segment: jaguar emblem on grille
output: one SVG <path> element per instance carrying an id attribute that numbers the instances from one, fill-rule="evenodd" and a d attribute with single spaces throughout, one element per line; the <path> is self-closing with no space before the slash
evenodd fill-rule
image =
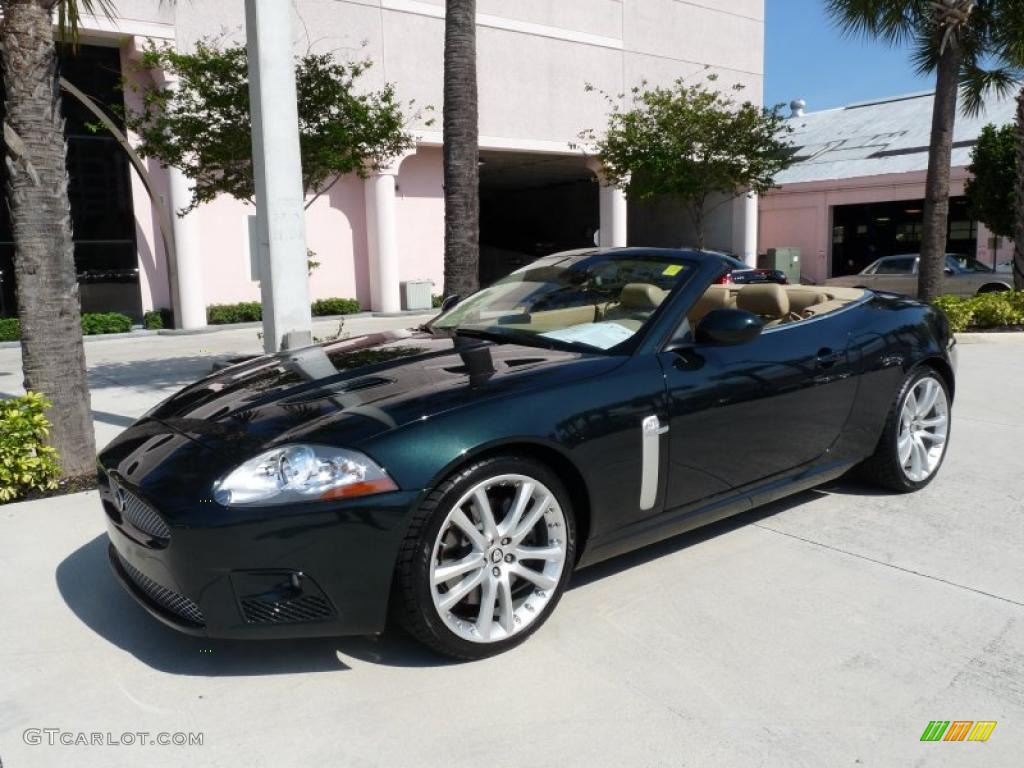
<path id="1" fill-rule="evenodd" d="M 110 476 L 110 487 L 114 505 L 118 511 L 122 513 L 125 511 L 126 503 L 126 494 L 125 490 L 120 484 L 115 477 Z"/>

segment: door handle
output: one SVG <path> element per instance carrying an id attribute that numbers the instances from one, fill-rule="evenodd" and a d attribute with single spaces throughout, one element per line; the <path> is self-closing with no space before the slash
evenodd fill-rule
<path id="1" fill-rule="evenodd" d="M 831 368 L 840 360 L 840 354 L 829 348 L 823 348 L 818 351 L 816 358 L 816 366 L 820 368 Z"/>

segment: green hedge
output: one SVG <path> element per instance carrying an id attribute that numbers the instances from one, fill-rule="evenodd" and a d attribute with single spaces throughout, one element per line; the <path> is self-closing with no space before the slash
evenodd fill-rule
<path id="1" fill-rule="evenodd" d="M 312 316 L 343 315 L 357 313 L 361 311 L 361 305 L 356 299 L 344 298 L 327 298 L 316 300 L 311 304 Z"/>
<path id="2" fill-rule="evenodd" d="M 162 308 L 146 311 L 143 317 L 143 327 L 148 330 L 156 330 L 174 327 L 173 314 L 170 309 Z"/>
<path id="3" fill-rule="evenodd" d="M 207 307 L 207 322 L 214 325 L 221 324 L 228 324 L 258 321 L 262 319 L 262 310 L 260 302 L 241 302 L 234 304 L 215 304 Z"/>
<path id="4" fill-rule="evenodd" d="M 207 307 L 207 322 L 212 325 L 260 321 L 262 317 L 262 310 L 260 302 L 241 302 L 234 304 L 215 304 Z M 326 298 L 314 301 L 311 306 L 312 316 L 344 315 L 356 313 L 361 311 L 361 306 L 356 299 L 344 298 Z"/>
<path id="5" fill-rule="evenodd" d="M 983 294 L 967 298 L 952 296 L 941 296 L 935 300 L 935 306 L 943 310 L 949 319 L 951 329 L 955 332 L 961 332 L 969 328 L 984 329 L 1008 326 L 1024 325 L 1024 291 L 1006 291 Z"/>
<path id="6" fill-rule="evenodd" d="M 130 332 L 132 325 L 131 318 L 123 314 L 115 312 L 108 313 L 87 313 L 82 315 L 81 323 L 83 335 L 92 335 Z"/>
<path id="7" fill-rule="evenodd" d="M 25 396 L 6 400 L 0 400 L 0 502 L 9 501 L 31 490 L 45 490 L 55 488 L 60 472 L 55 449 L 44 444 L 50 425 L 44 414 L 50 403 L 39 393 L 30 393 Z"/>
<path id="8" fill-rule="evenodd" d="M 82 315 L 81 324 L 83 335 L 92 335 L 129 332 L 132 326 L 132 318 L 120 313 L 113 312 L 109 313 L 86 313 Z M 2 318 L 0 322 L 0 341 L 14 341 L 20 339 L 20 321 L 16 318 Z"/>
<path id="9" fill-rule="evenodd" d="M 0 341 L 15 341 L 20 339 L 20 321 L 16 318 L 0 318 Z"/>

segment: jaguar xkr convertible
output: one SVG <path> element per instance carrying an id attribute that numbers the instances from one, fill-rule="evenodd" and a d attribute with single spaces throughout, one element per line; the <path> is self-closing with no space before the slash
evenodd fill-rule
<path id="1" fill-rule="evenodd" d="M 347 339 L 261 357 L 219 371 L 165 400 L 119 436 L 99 456 L 99 481 L 109 531 L 111 568 L 124 586 L 153 616 L 184 632 L 225 639 L 379 633 L 391 618 L 436 651 L 466 660 L 494 654 L 524 641 L 551 616 L 574 570 L 851 473 L 894 492 L 916 491 L 935 478 L 949 442 L 955 366 L 954 341 L 943 313 L 905 297 L 852 288 L 720 283 L 732 264 L 708 252 L 631 248 L 566 252 L 543 258 L 457 303 L 450 300 L 437 318 L 421 329 Z"/>

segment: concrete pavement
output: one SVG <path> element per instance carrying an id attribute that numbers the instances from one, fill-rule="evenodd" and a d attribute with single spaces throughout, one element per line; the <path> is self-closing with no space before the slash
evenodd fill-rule
<path id="1" fill-rule="evenodd" d="M 97 447 L 101 448 L 151 407 L 188 384 L 208 374 L 214 363 L 238 356 L 260 354 L 263 350 L 259 326 L 249 325 L 245 327 L 211 328 L 208 332 L 182 335 L 151 335 L 138 338 L 92 339 L 85 345 Z M 422 315 L 404 315 L 396 317 L 378 317 L 365 314 L 328 320 L 314 318 L 313 333 L 317 339 L 341 334 L 348 336 L 417 326 L 436 316 L 436 311 Z M 0 395 L 21 395 L 24 391 L 22 385 L 20 347 L 0 348 Z"/>
<path id="2" fill-rule="evenodd" d="M 179 635 L 150 619 L 115 585 L 105 562 L 102 514 L 93 493 L 0 507 L 0 724 L 0 758 L 5 766 L 437 766 L 953 766 L 1018 767 L 1024 748 L 1024 495 L 1020 446 L 1024 443 L 1024 343 L 977 338 L 962 344 L 951 447 L 942 473 L 930 487 L 913 496 L 889 496 L 850 482 L 836 483 L 580 572 L 550 622 L 523 647 L 500 657 L 473 664 L 447 664 L 394 631 L 383 637 L 252 643 L 206 641 Z M 27 746 L 22 735 L 28 728 L 57 728 L 70 732 L 202 732 L 203 746 Z M 930 720 L 998 720 L 988 743 L 923 743 L 918 740 Z M 125 360 L 108 351 L 91 372 L 143 390 L 142 379 L 117 379 Z M 143 371 L 160 389 L 178 385 L 178 368 L 153 359 Z M 193 354 L 196 371 L 228 350 Z"/>

